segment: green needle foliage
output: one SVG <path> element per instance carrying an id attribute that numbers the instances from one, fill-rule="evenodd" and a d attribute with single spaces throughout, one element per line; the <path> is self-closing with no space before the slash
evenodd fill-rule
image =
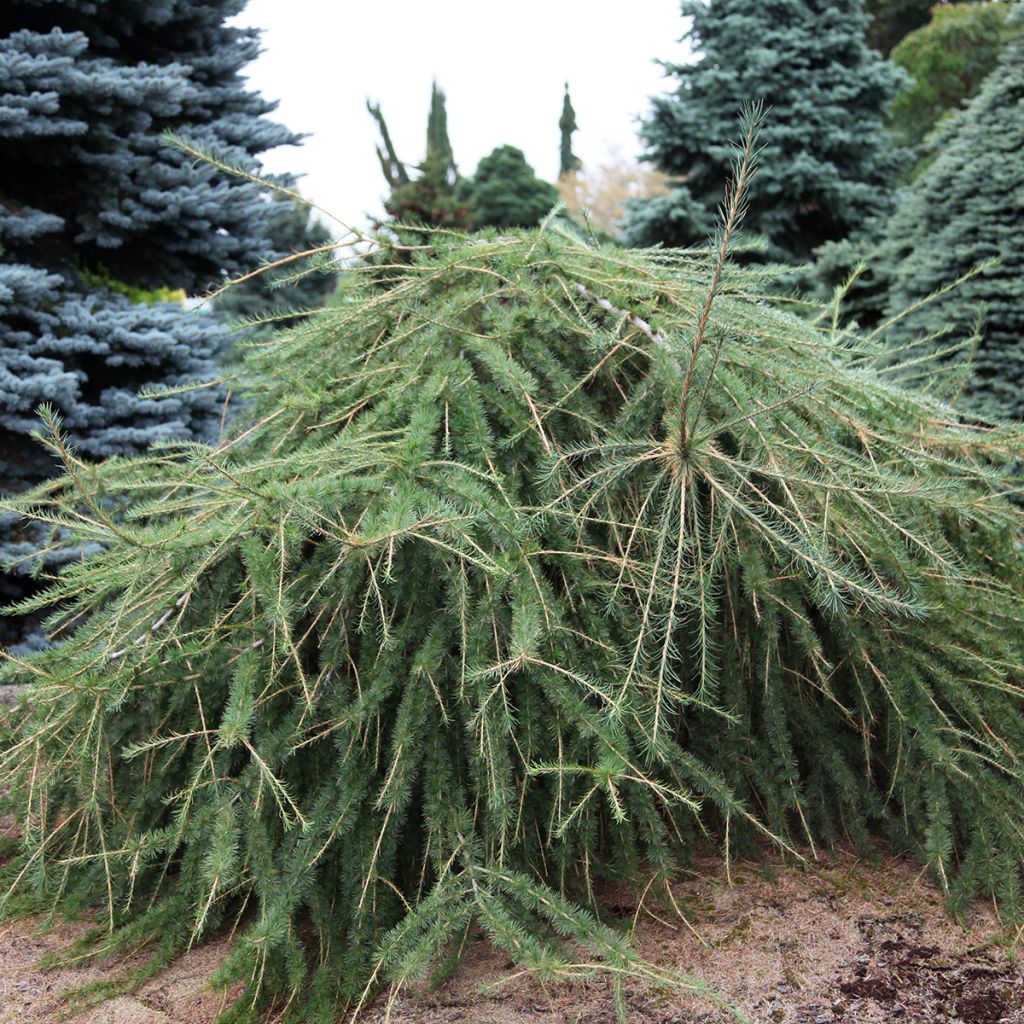
<path id="1" fill-rule="evenodd" d="M 274 1000 L 297 1020 L 328 1020 L 360 1006 L 385 982 L 408 983 L 457 953 L 475 926 L 540 978 L 581 977 L 597 968 L 665 983 L 597 913 L 596 886 L 610 877 L 663 887 L 702 843 L 749 852 L 768 835 L 783 847 L 884 834 L 929 864 L 957 902 L 987 892 L 1016 914 L 1024 852 L 1020 750 L 1024 750 L 1021 511 L 1005 497 L 1007 469 L 1022 452 L 1021 434 L 963 422 L 941 401 L 898 385 L 857 346 L 761 299 L 759 279 L 725 262 L 752 169 L 749 137 L 715 252 L 646 253 L 587 247 L 550 229 L 499 236 L 438 235 L 412 257 L 351 271 L 339 306 L 247 352 L 248 421 L 218 449 L 192 444 L 90 466 L 68 449 L 52 414 L 46 442 L 68 472 L 17 506 L 96 554 L 70 564 L 43 598 L 63 644 L 4 670 L 6 679 L 35 680 L 0 771 L 6 806 L 22 819 L 23 851 L 7 870 L 14 894 L 37 893 L 63 911 L 103 905 L 102 950 L 152 940 L 163 957 L 218 929 L 234 928 L 234 948 L 220 976 L 245 980 L 239 1018 Z"/>
<path id="2" fill-rule="evenodd" d="M 935 6 L 929 23 L 911 33 L 899 43 L 892 55 L 893 62 L 908 73 L 908 82 L 889 110 L 889 124 L 905 145 L 919 146 L 942 118 L 952 112 L 963 109 L 995 67 L 1006 44 L 1024 32 L 1024 25 L 1010 21 L 1014 0 L 987 3 L 947 3 Z"/>
<path id="3" fill-rule="evenodd" d="M 564 91 L 562 112 L 559 120 L 560 138 L 560 163 L 559 178 L 566 177 L 581 169 L 582 163 L 574 153 L 572 147 L 572 136 L 578 129 L 574 108 L 571 101 L 568 82 L 566 82 Z"/>
<path id="4" fill-rule="evenodd" d="M 480 160 L 472 180 L 466 184 L 462 194 L 472 211 L 475 227 L 536 227 L 558 202 L 558 191 L 555 186 L 538 178 L 520 150 L 508 144 L 497 148 Z"/>
<path id="5" fill-rule="evenodd" d="M 909 309 L 909 313 L 886 331 L 893 343 L 917 342 L 923 351 L 949 356 L 966 338 L 978 341 L 971 360 L 958 360 L 965 402 L 981 414 L 1024 419 L 1024 254 L 1019 243 L 1024 219 L 1024 164 L 1019 157 L 1024 143 L 1024 34 L 1007 44 L 997 65 L 969 106 L 940 129 L 943 144 L 936 158 L 906 192 L 877 251 L 880 276 L 888 276 L 887 314 Z M 923 301 L 958 278 L 967 277 L 980 268 L 961 287 L 946 290 L 933 302 Z M 1023 6 L 1010 26 L 1024 27 Z"/>

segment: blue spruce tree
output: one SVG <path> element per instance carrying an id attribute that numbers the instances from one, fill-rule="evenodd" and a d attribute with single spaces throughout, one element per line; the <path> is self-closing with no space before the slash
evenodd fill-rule
<path id="1" fill-rule="evenodd" d="M 908 309 L 884 334 L 892 344 L 915 344 L 920 354 L 956 372 L 939 375 L 955 387 L 962 383 L 965 408 L 993 416 L 1024 420 L 1024 253 L 1020 243 L 1024 222 L 1024 37 L 1018 37 L 1005 48 L 998 64 L 969 106 L 940 128 L 939 154 L 905 194 L 875 254 L 888 281 L 887 314 L 894 317 Z M 951 290 L 946 286 L 983 265 L 985 270 Z M 976 342 L 972 360 L 966 362 L 957 344 Z M 1024 5 L 1018 6 L 1016 18 L 1024 22 Z"/>
<path id="2" fill-rule="evenodd" d="M 256 186 L 202 165 L 161 139 L 161 132 L 174 130 L 236 163 L 256 168 L 256 154 L 297 137 L 264 117 L 274 106 L 246 89 L 240 71 L 258 52 L 257 33 L 224 23 L 243 8 L 245 0 L 84 0 L 76 3 L 5 0 L 0 7 L 0 492 L 18 491 L 54 474 L 55 460 L 31 435 L 40 425 L 36 410 L 45 402 L 57 411 L 78 454 L 86 460 L 142 450 L 157 440 L 211 436 L 220 416 L 218 395 L 205 388 L 161 398 L 139 397 L 143 388 L 174 388 L 211 376 L 229 334 L 213 317 L 187 313 L 171 292 L 198 292 L 227 273 L 254 265 L 274 249 L 265 227 L 266 203 Z M 30 557 L 46 539 L 9 519 L 0 521 L 0 564 Z M 33 586 L 27 575 L 39 567 L 38 557 L 0 576 L 0 604 L 25 595 Z M 0 643 L 23 641 L 31 622 L 10 616 L 0 620 Z"/>
<path id="3" fill-rule="evenodd" d="M 675 178 L 673 191 L 633 204 L 625 226 L 627 240 L 634 245 L 666 244 L 675 246 L 702 243 L 715 228 L 722 188 L 728 176 L 738 116 L 744 104 L 758 99 L 770 108 L 770 119 L 762 137 L 766 159 L 752 189 L 747 226 L 765 236 L 778 258 L 802 260 L 824 242 L 841 238 L 888 208 L 891 183 L 905 162 L 884 125 L 884 111 L 898 90 L 902 75 L 865 43 L 866 18 L 862 0 L 683 0 L 682 12 L 693 19 L 688 36 L 700 59 L 689 65 L 665 64 L 666 72 L 679 82 L 675 93 L 654 99 L 651 115 L 642 127 L 650 159 Z"/>
<path id="4" fill-rule="evenodd" d="M 214 309 L 225 322 L 244 328 L 247 337 L 268 336 L 276 331 L 296 326 L 308 312 L 322 307 L 337 287 L 338 276 L 329 255 L 322 253 L 302 261 L 292 261 L 279 268 L 268 270 L 227 289 L 214 302 Z M 332 233 L 311 211 L 308 205 L 283 193 L 276 193 L 267 213 L 275 248 L 290 257 L 332 245 Z"/>

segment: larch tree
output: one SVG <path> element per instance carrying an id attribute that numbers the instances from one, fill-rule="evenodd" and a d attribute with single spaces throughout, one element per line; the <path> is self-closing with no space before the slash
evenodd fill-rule
<path id="1" fill-rule="evenodd" d="M 331 250 L 333 236 L 328 228 L 313 213 L 309 205 L 286 194 L 277 193 L 267 212 L 268 227 L 276 248 L 288 262 L 276 269 L 267 270 L 229 288 L 215 299 L 214 308 L 223 320 L 243 326 L 251 335 L 293 326 L 300 316 L 320 308 L 337 285 L 338 274 Z M 316 254 L 303 261 L 287 259 L 309 251 Z"/>
<path id="2" fill-rule="evenodd" d="M 274 107 L 246 88 L 240 71 L 258 53 L 258 33 L 225 23 L 244 6 L 243 0 L 95 0 L 76 4 L 7 0 L 0 8 L 0 444 L 0 491 L 17 491 L 54 473 L 55 461 L 31 436 L 39 425 L 37 409 L 44 401 L 60 413 L 70 441 L 83 459 L 138 452 L 160 440 L 209 436 L 220 423 L 219 398 L 211 389 L 179 390 L 172 396 L 141 395 L 140 389 L 178 389 L 215 375 L 215 359 L 229 337 L 213 317 L 187 313 L 180 302 L 159 301 L 180 289 L 195 293 L 230 272 L 254 266 L 274 249 L 265 227 L 265 203 L 256 185 L 218 173 L 160 138 L 171 129 L 243 166 L 255 168 L 257 154 L 297 138 L 264 116 Z M 0 576 L 0 601 L 24 594 L 42 533 L 6 519 L 0 527 L 0 562 L 22 559 L 20 571 Z M 26 624 L 9 616 L 0 643 L 21 640 Z"/>
<path id="3" fill-rule="evenodd" d="M 679 82 L 673 94 L 655 98 L 642 130 L 649 159 L 675 179 L 672 192 L 632 204 L 624 230 L 630 244 L 682 246 L 703 242 L 713 230 L 722 187 L 732 158 L 734 125 L 743 103 L 761 100 L 771 111 L 763 137 L 766 169 L 754 185 L 748 229 L 764 236 L 774 257 L 800 261 L 826 241 L 840 239 L 889 208 L 892 182 L 905 163 L 884 123 L 884 111 L 897 92 L 903 76 L 864 43 L 866 20 L 862 0 L 769 0 L 755 5 L 741 0 L 685 0 L 682 13 L 692 19 L 688 37 L 699 58 L 691 65 L 666 64 L 666 71 Z"/>
<path id="4" fill-rule="evenodd" d="M 955 908 L 988 894 L 1009 919 L 1023 915 L 1024 510 L 1005 497 L 1024 447 L 1021 429 L 966 421 L 935 396 L 899 383 L 901 369 L 770 300 L 759 267 L 730 265 L 728 253 L 754 166 L 756 119 L 749 120 L 716 252 L 654 253 L 584 244 L 556 220 L 537 232 L 468 237 L 437 231 L 398 262 L 387 249 L 344 274 L 340 304 L 246 352 L 238 376 L 248 399 L 226 442 L 106 462 L 81 474 L 52 415 L 47 440 L 69 472 L 17 502 L 24 514 L 66 521 L 65 545 L 93 548 L 38 599 L 56 624 L 73 615 L 82 624 L 61 646 L 0 668 L 0 679 L 31 683 L 0 756 L 0 814 L 18 820 L 22 839 L 2 850 L 0 914 L 26 906 L 100 915 L 82 953 L 150 950 L 153 969 L 212 934 L 231 935 L 219 982 L 237 985 L 230 1020 L 255 1024 L 266 1016 L 328 1024 L 357 1013 L 387 982 L 402 987 L 453 964 L 477 928 L 522 969 L 549 981 L 609 972 L 623 1008 L 623 982 L 688 983 L 638 956 L 624 929 L 600 921 L 602 882 L 669 899 L 680 868 L 708 848 L 726 856 L 884 838 L 925 862 Z M 105 505 L 108 494 L 131 493 L 130 510 Z"/>

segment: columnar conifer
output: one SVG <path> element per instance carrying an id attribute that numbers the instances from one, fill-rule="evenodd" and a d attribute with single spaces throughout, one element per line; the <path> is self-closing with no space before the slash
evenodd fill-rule
<path id="1" fill-rule="evenodd" d="M 428 169 L 453 188 L 459 179 L 447 126 L 446 97 L 435 81 L 432 85 L 431 104 L 428 118 L 426 154 L 424 164 L 424 170 Z"/>
<path id="2" fill-rule="evenodd" d="M 578 129 L 575 113 L 570 97 L 568 83 L 565 83 L 562 112 L 559 120 L 560 138 L 560 163 L 559 178 L 573 174 L 581 168 L 581 162 L 572 150 L 572 136 Z"/>
<path id="3" fill-rule="evenodd" d="M 430 109 L 428 117 L 425 155 L 415 176 L 409 173 L 405 164 L 397 155 L 379 105 L 368 103 L 369 111 L 376 121 L 380 130 L 383 148 L 377 150 L 385 178 L 391 191 L 384 201 L 386 212 L 401 225 L 468 229 L 472 223 L 472 217 L 463 193 L 448 133 L 445 95 L 435 81 L 432 85 Z"/>

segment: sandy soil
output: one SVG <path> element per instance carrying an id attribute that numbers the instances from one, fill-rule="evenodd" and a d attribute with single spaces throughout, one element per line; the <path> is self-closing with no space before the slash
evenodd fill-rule
<path id="1" fill-rule="evenodd" d="M 803 867 L 773 863 L 733 865 L 730 885 L 719 863 L 708 862 L 672 890 L 688 924 L 649 897 L 637 914 L 636 893 L 608 892 L 608 911 L 627 921 L 638 915 L 637 944 L 649 960 L 710 982 L 755 1024 L 924 1024 L 959 1021 L 969 1024 L 1024 1024 L 1024 976 L 990 906 L 978 904 L 959 923 L 944 914 L 940 892 L 911 863 L 890 858 L 870 867 L 847 853 Z M 471 946 L 456 976 L 441 988 L 401 994 L 388 1008 L 384 998 L 364 1013 L 367 1024 L 418 1024 L 612 1024 L 616 1019 L 610 987 L 604 980 L 546 988 L 514 974 L 502 955 L 480 940 Z M 0 1024 L 40 1024 L 63 1019 L 68 1007 L 62 993 L 88 982 L 115 976 L 126 961 L 40 972 L 38 959 L 76 936 L 82 925 L 41 933 L 25 922 L 0 928 Z M 74 1018 L 82 1024 L 211 1024 L 226 997 L 209 991 L 207 981 L 224 953 L 224 944 L 216 942 L 194 951 L 131 996 L 123 996 Z M 690 994 L 625 986 L 631 1024 L 718 1024 L 735 1018 Z"/>
<path id="2" fill-rule="evenodd" d="M 25 688 L 19 685 L 0 685 L 0 709 L 15 704 Z"/>
<path id="3" fill-rule="evenodd" d="M 0 1024 L 34 1024 L 64 1020 L 69 1008 L 63 994 L 90 982 L 113 978 L 132 963 L 123 959 L 103 964 L 41 971 L 37 964 L 44 955 L 62 949 L 84 926 L 67 926 L 41 934 L 32 924 L 22 923 L 0 927 Z M 226 997 L 209 989 L 208 980 L 226 951 L 223 943 L 214 942 L 187 955 L 131 996 L 121 996 L 73 1016 L 77 1024 L 210 1024 L 226 1003 Z"/>
<path id="4" fill-rule="evenodd" d="M 978 904 L 959 924 L 944 913 L 941 895 L 912 863 L 890 859 L 870 868 L 848 855 L 804 869 L 767 864 L 734 866 L 730 886 L 719 863 L 707 863 L 696 877 L 675 885 L 673 892 L 690 925 L 674 922 L 662 906 L 640 914 L 636 943 L 650 960 L 705 980 L 727 996 L 752 1023 L 831 1024 L 835 1022 L 924 1024 L 957 1020 L 972 1024 L 1024 1023 L 1024 971 L 1014 963 L 991 907 Z M 483 943 L 473 947 L 462 970 L 441 990 L 398 999 L 390 1011 L 393 1021 L 439 1024 L 613 1024 L 615 1017 L 609 986 L 601 983 L 548 990 L 518 980 L 481 996 L 481 985 L 499 984 L 508 966 Z M 718 1024 L 735 1018 L 685 994 L 626 987 L 631 1024 Z M 615 912 L 633 917 L 637 904 L 623 894 L 610 904 Z M 385 1018 L 378 1007 L 374 1024 Z"/>

